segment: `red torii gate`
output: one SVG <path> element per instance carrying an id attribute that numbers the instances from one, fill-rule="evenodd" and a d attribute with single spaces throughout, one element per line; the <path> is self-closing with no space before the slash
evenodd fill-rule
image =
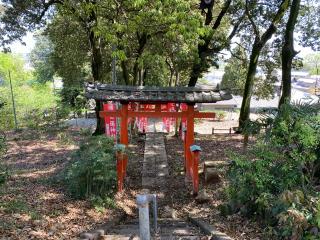
<path id="1" fill-rule="evenodd" d="M 186 118 L 187 124 L 185 143 L 184 149 L 185 155 L 185 165 L 186 175 L 188 178 L 193 180 L 194 192 L 198 193 L 198 177 L 197 164 L 193 162 L 193 159 L 197 160 L 197 157 L 194 158 L 190 148 L 194 143 L 194 118 L 214 118 L 216 113 L 210 112 L 200 112 L 194 109 L 195 103 L 213 103 L 219 101 L 232 99 L 231 95 L 218 89 L 213 89 L 194 87 L 180 87 L 176 88 L 168 87 L 145 87 L 123 86 L 100 84 L 93 85 L 87 84 L 86 89 L 86 94 L 87 98 L 91 98 L 103 101 L 118 101 L 121 105 L 120 109 L 116 111 L 100 111 L 99 115 L 101 118 L 110 117 L 115 117 L 120 118 L 120 143 L 127 146 L 129 142 L 128 133 L 128 119 L 136 117 L 159 118 L 167 117 L 172 118 Z M 161 105 L 168 103 L 187 103 L 187 110 L 174 112 L 162 111 Z M 155 105 L 154 110 L 150 111 L 142 110 L 134 111 L 133 109 L 129 110 L 129 104 L 131 103 L 148 104 Z M 123 179 L 126 168 L 122 173 L 118 171 L 118 190 L 121 191 L 123 187 Z"/>

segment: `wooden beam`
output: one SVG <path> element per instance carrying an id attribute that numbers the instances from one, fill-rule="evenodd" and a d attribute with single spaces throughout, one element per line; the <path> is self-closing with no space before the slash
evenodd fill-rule
<path id="1" fill-rule="evenodd" d="M 101 118 L 110 117 L 121 117 L 121 115 L 120 111 L 100 111 L 99 113 L 99 117 Z"/>
<path id="2" fill-rule="evenodd" d="M 213 112 L 201 112 L 195 111 L 194 116 L 194 118 L 215 118 L 216 114 Z"/>
<path id="3" fill-rule="evenodd" d="M 138 112 L 132 111 L 128 111 L 128 117 L 141 117 L 158 118 L 169 117 L 174 118 L 178 118 L 187 117 L 188 115 L 187 111 L 181 112 L 156 112 L 136 111 Z M 108 117 L 122 117 L 121 112 L 119 111 L 110 112 L 108 111 L 100 111 L 99 115 L 101 118 Z M 201 112 L 195 111 L 194 114 L 194 118 L 215 118 L 215 113 L 207 112 Z"/>

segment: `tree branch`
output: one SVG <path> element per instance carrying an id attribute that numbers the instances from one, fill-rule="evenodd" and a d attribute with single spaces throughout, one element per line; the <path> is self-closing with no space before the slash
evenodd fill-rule
<path id="1" fill-rule="evenodd" d="M 44 1 L 44 8 L 41 12 L 39 16 L 37 18 L 36 22 L 39 23 L 42 19 L 50 7 L 55 4 L 63 4 L 63 0 L 49 0 L 46 4 Z"/>
<path id="2" fill-rule="evenodd" d="M 228 38 L 229 43 L 230 43 L 232 39 L 238 31 L 239 28 L 242 22 L 246 15 L 245 12 L 244 12 L 237 23 L 234 25 L 233 29 L 229 35 Z"/>
<path id="3" fill-rule="evenodd" d="M 227 12 L 229 8 L 232 1 L 233 0 L 226 0 L 223 7 L 220 12 L 212 28 L 213 29 L 215 30 L 216 29 L 219 27 L 223 18 Z"/>
<path id="4" fill-rule="evenodd" d="M 206 26 L 210 25 L 213 19 L 213 10 L 214 2 L 213 0 L 208 8 L 208 10 L 206 14 L 205 23 Z"/>
<path id="5" fill-rule="evenodd" d="M 245 8 L 245 12 L 252 26 L 254 32 L 257 37 L 261 37 L 260 36 L 259 30 L 253 19 L 248 6 L 249 4 L 249 0 L 246 0 Z"/>
<path id="6" fill-rule="evenodd" d="M 264 43 L 266 43 L 276 31 L 276 26 L 281 20 L 285 13 L 289 7 L 290 3 L 290 0 L 282 0 L 282 2 L 277 12 L 268 28 L 264 33 L 261 38 L 261 42 Z"/>

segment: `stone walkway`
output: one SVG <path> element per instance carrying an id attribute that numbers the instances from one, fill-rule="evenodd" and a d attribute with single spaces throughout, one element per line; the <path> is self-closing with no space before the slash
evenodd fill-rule
<path id="1" fill-rule="evenodd" d="M 168 175 L 168 165 L 163 133 L 147 133 L 145 141 L 145 148 L 143 165 L 142 180 L 142 187 L 146 189 L 152 189 L 164 186 L 166 184 L 166 180 Z"/>

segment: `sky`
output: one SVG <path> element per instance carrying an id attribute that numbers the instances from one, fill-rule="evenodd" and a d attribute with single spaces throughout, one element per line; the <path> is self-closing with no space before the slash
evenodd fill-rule
<path id="1" fill-rule="evenodd" d="M 25 55 L 31 52 L 35 45 L 35 41 L 33 37 L 33 34 L 29 32 L 24 38 L 23 36 L 23 41 L 27 44 L 25 45 L 22 44 L 18 41 L 16 41 L 10 45 L 11 49 L 13 53 Z"/>

